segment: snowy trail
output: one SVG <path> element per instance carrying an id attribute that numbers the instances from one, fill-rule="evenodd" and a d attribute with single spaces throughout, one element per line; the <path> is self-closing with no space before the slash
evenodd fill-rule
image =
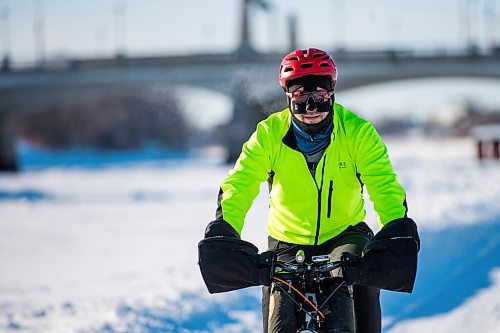
<path id="1" fill-rule="evenodd" d="M 142 164 L 93 169 L 47 169 L 0 177 L 0 332 L 212 332 L 260 332 L 259 288 L 254 288 L 224 295 L 208 296 L 196 265 L 197 255 L 196 243 L 201 239 L 205 225 L 214 215 L 218 186 L 229 169 L 204 160 L 189 160 L 166 166 Z M 472 143 L 467 140 L 449 140 L 435 143 L 418 139 L 388 141 L 389 150 L 400 180 L 407 189 L 411 215 L 419 225 L 424 240 L 415 295 L 384 294 L 384 320 L 392 332 L 429 331 L 427 324 L 434 321 L 442 323 L 432 332 L 453 332 L 461 320 L 472 328 L 475 320 L 483 332 L 493 332 L 500 324 L 500 278 L 494 267 L 500 267 L 496 254 L 500 248 L 500 165 L 496 163 L 477 164 Z M 249 214 L 242 237 L 265 249 L 266 191 L 265 186 Z M 450 266 L 459 265 L 469 252 L 477 254 L 468 258 L 468 265 L 481 264 L 471 278 L 448 291 L 444 288 L 455 275 L 460 279 L 470 275 L 457 271 L 447 277 Z M 468 311 L 478 311 L 482 304 L 488 310 L 492 320 L 485 321 L 479 316 L 463 316 Z M 377 230 L 374 214 L 369 206 L 367 222 Z M 443 247 L 452 248 L 449 252 L 437 252 Z"/>

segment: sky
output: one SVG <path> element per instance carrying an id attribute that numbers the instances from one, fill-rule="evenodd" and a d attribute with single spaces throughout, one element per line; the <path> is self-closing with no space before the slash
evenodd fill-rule
<path id="1" fill-rule="evenodd" d="M 0 0 L 0 57 L 8 52 L 14 65 L 28 65 L 41 58 L 41 45 L 35 43 L 43 31 L 45 56 L 49 59 L 112 57 L 120 50 L 131 56 L 179 55 L 197 53 L 232 52 L 239 46 L 243 0 L 145 0 L 141 1 L 123 0 Z M 500 27 L 495 26 L 494 21 L 500 22 L 500 3 L 496 0 L 426 0 L 402 2 L 397 0 L 372 1 L 368 0 L 317 0 L 306 3 L 300 0 L 264 0 L 271 6 L 267 11 L 255 4 L 251 5 L 250 36 L 253 45 L 258 51 L 286 53 L 290 52 L 287 23 L 290 15 L 296 16 L 298 46 L 323 48 L 334 52 L 341 48 L 352 50 L 406 49 L 419 51 L 464 50 L 470 40 L 483 48 L 500 45 Z M 482 79 L 471 86 L 456 78 L 445 82 L 433 79 L 426 81 L 416 80 L 377 85 L 355 90 L 338 96 L 341 103 L 360 112 L 369 119 L 383 112 L 399 112 L 403 110 L 415 114 L 452 111 L 467 98 L 487 107 L 500 108 L 500 102 L 496 92 L 500 86 L 500 80 Z M 198 111 L 202 99 L 204 108 L 208 108 L 206 126 L 227 122 L 231 115 L 232 101 L 211 91 L 198 90 L 200 98 L 189 102 L 185 109 Z M 39 25 L 41 15 L 35 13 L 44 13 L 43 25 Z M 466 8 L 470 24 L 467 30 Z M 427 96 L 417 100 L 414 96 Z"/>
<path id="2" fill-rule="evenodd" d="M 48 58 L 113 56 L 119 49 L 130 55 L 187 54 L 197 52 L 229 52 L 235 49 L 239 43 L 242 0 L 213 0 L 209 1 L 193 0 L 146 0 L 142 1 L 122 0 L 0 0 L 0 54 L 9 53 L 14 62 L 31 62 L 41 54 L 43 48 Z M 399 48 L 423 50 L 454 49 L 466 47 L 468 38 L 465 16 L 465 4 L 469 3 L 470 30 L 472 38 L 479 46 L 488 46 L 500 41 L 500 29 L 494 27 L 494 21 L 500 19 L 500 4 L 496 4 L 496 0 L 427 0 L 402 2 L 395 0 L 376 1 L 364 0 L 318 0 L 306 3 L 299 0 L 266 0 L 270 5 L 270 10 L 266 11 L 254 4 L 251 8 L 251 33 L 252 43 L 259 51 L 288 52 L 288 39 L 287 26 L 288 16 L 295 15 L 298 23 L 298 42 L 300 47 L 313 46 L 332 50 L 344 47 L 350 49 L 372 49 Z M 35 47 L 35 30 L 37 35 L 44 36 L 44 46 Z M 43 25 L 40 24 L 42 15 L 34 13 L 44 13 Z"/>

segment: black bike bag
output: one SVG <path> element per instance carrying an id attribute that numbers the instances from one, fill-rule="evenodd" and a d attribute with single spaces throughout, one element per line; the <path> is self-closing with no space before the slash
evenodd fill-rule
<path id="1" fill-rule="evenodd" d="M 271 281 L 271 265 L 273 256 L 273 252 L 265 252 L 258 255 L 258 248 L 251 243 L 237 238 L 223 236 L 207 237 L 198 243 L 199 265 L 203 279 L 210 293 L 221 293 L 253 286 L 266 285 L 270 285 Z"/>

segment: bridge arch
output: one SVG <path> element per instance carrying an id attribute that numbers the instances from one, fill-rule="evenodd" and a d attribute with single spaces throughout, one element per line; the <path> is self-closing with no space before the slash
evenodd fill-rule
<path id="1" fill-rule="evenodd" d="M 183 57 L 164 58 L 89 60 L 73 62 L 70 67 L 49 71 L 29 71 L 0 74 L 0 112 L 2 116 L 0 130 L 0 145 L 3 152 L 12 151 L 12 131 L 9 127 L 9 115 L 30 110 L 26 105 L 42 105 L 59 99 L 66 95 L 78 93 L 81 89 L 103 89 L 136 86 L 142 89 L 155 85 L 174 86 L 185 84 L 193 85 L 220 92 L 232 97 L 241 114 L 245 114 L 245 110 L 253 110 L 255 106 L 270 102 L 284 105 L 283 95 L 277 79 L 278 66 L 282 55 L 275 54 L 261 55 L 257 54 L 250 59 L 241 59 L 234 55 L 202 55 Z M 339 70 L 339 78 L 338 91 L 340 92 L 377 83 L 408 79 L 438 77 L 481 77 L 500 78 L 500 55 L 479 57 L 453 56 L 389 56 L 376 53 L 363 54 L 334 54 Z M 244 117 L 236 117 L 233 124 L 235 128 L 249 128 L 249 120 Z M 0 169 L 6 169 L 1 165 L 14 165 L 4 161 L 11 159 L 12 153 L 4 153 L 0 158 Z M 232 142 L 243 141 L 231 138 Z"/>

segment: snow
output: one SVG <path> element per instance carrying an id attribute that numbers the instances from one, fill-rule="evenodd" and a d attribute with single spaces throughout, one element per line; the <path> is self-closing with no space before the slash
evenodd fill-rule
<path id="1" fill-rule="evenodd" d="M 205 226 L 214 216 L 219 185 L 230 167 L 206 158 L 185 158 L 164 163 L 160 161 L 110 165 L 98 168 L 53 166 L 12 175 L 0 175 L 0 332 L 261 332 L 260 289 L 255 288 L 219 295 L 209 295 L 204 286 L 197 265 L 197 243 L 202 237 Z M 476 162 L 473 141 L 468 139 L 432 141 L 419 138 L 386 140 L 397 174 L 407 191 L 410 214 L 418 223 L 422 236 L 420 267 L 414 295 L 387 293 L 383 295 L 384 324 L 389 332 L 500 332 L 500 259 L 496 258 L 500 245 L 500 163 L 494 161 Z M 263 250 L 266 246 L 267 189 L 265 185 L 248 215 L 243 236 Z M 368 203 L 368 223 L 378 231 L 374 211 Z"/>
<path id="2" fill-rule="evenodd" d="M 408 321 L 404 321 L 391 330 L 390 333 L 410 333 L 431 332 L 435 333 L 456 332 L 500 332 L 500 270 L 498 268 L 491 271 L 492 286 L 478 291 L 476 295 L 468 300 L 461 306 L 448 313 L 428 318 L 424 318 Z"/>

